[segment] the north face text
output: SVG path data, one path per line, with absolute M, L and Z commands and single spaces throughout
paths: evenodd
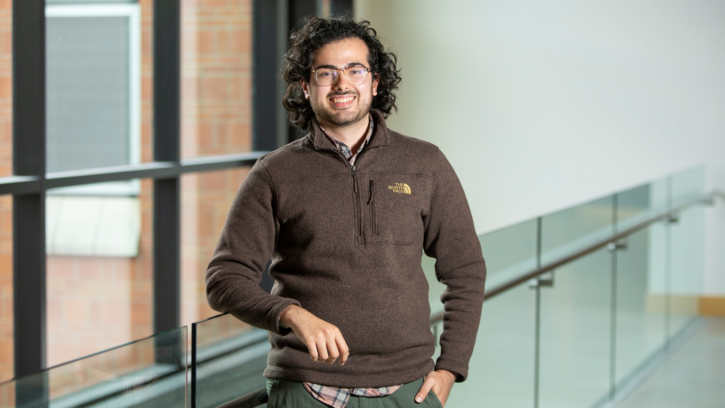
M 394 193 L 398 193 L 411 194 L 411 188 L 405 183 L 395 183 L 395 185 L 393 186 L 389 186 L 389 190 L 390 188 Z

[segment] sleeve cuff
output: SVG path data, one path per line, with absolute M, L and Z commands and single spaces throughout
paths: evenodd
M 467 379 L 468 373 L 468 366 L 454 363 L 454 362 L 443 360 L 441 360 L 440 357 L 435 366 L 435 370 L 445 370 L 449 371 L 454 374 L 456 378 L 455 382 L 463 382 Z
M 291 328 L 288 327 L 281 323 L 281 317 L 278 317 L 277 320 L 278 324 L 279 332 L 281 335 L 285 335 L 291 332 L 292 331 Z
M 268 330 L 281 336 L 284 336 L 288 334 L 293 330 L 281 324 L 281 314 L 287 307 L 291 305 L 295 305 L 301 307 L 301 304 L 297 300 L 289 298 L 280 298 L 281 301 L 272 309 L 270 314 L 272 318 Z

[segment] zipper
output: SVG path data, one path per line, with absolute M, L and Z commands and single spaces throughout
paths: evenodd
M 370 205 L 370 209 L 371 229 L 373 235 L 377 235 L 376 211 L 375 203 L 374 198 L 374 181 L 371 179 L 369 183 L 369 194 L 368 205 Z
M 341 152 L 337 149 L 321 148 L 314 147 L 315 150 L 320 151 L 330 151 L 337 155 L 345 164 L 350 169 L 353 180 L 353 188 L 355 196 L 357 214 L 356 215 L 356 232 L 357 234 L 356 239 L 361 245 L 364 244 L 363 239 L 362 216 L 361 199 L 358 186 L 357 174 L 357 170 L 356 166 L 350 164 Z M 356 160 L 359 160 L 361 156 L 371 149 L 377 148 L 383 146 L 369 146 L 359 153 Z M 372 234 L 377 234 L 377 228 L 375 227 Z
M 362 219 L 361 198 L 359 192 L 356 166 L 352 165 L 350 167 L 352 175 L 353 181 L 353 186 L 355 195 L 356 207 L 356 217 L 357 215 L 356 224 L 356 232 L 358 237 L 362 238 Z

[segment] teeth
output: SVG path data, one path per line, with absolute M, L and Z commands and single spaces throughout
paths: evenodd
M 344 98 L 335 98 L 332 100 L 336 103 L 346 103 L 351 101 L 355 98 L 353 97 L 348 97 Z

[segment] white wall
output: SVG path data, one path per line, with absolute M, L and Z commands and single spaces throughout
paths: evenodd
M 368 19 L 399 58 L 403 79 L 399 95 L 399 112 L 388 121 L 391 129 L 438 144 L 453 164 L 467 192 L 478 232 L 485 232 L 642 183 L 703 163 L 708 165 L 708 189 L 725 187 L 725 2 L 720 0 L 654 1 L 635 0 L 595 1 L 555 0 L 543 1 L 429 0 L 355 0 L 355 17 Z M 707 212 L 707 234 L 705 292 L 725 294 L 725 261 L 715 255 L 725 249 L 725 211 L 722 204 Z

